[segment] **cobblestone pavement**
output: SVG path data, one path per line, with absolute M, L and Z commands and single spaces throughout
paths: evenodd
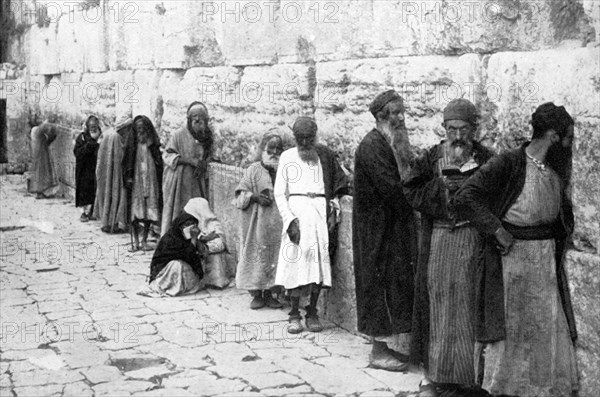
M 106 235 L 99 230 L 98 222 L 81 223 L 72 202 L 62 199 L 38 200 L 26 193 L 24 180 L 17 176 L 2 176 L 0 191 L 1 262 L 0 275 L 0 396 L 99 396 L 103 395 L 166 396 L 248 396 L 335 395 L 372 396 L 415 395 L 420 376 L 417 372 L 400 374 L 367 368 L 369 345 L 366 340 L 329 324 L 323 333 L 291 335 L 286 332 L 287 310 L 249 310 L 249 298 L 246 292 L 231 288 L 224 290 L 206 290 L 189 297 L 160 299 L 143 297 L 136 294 L 144 285 L 152 253 L 129 254 L 129 235 Z

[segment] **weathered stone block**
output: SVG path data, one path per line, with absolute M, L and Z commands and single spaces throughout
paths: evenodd
M 80 87 L 81 97 L 81 113 L 86 115 L 93 114 L 97 115 L 104 125 L 112 125 L 117 114 L 127 113 L 131 113 L 132 106 L 138 98 L 140 92 L 137 88 L 131 71 L 110 71 L 105 73 L 86 73 L 82 75 Z
M 583 396 L 595 396 L 600 392 L 600 369 L 597 365 L 600 361 L 600 336 L 598 332 L 600 328 L 600 309 L 598 305 L 600 298 L 600 256 L 579 252 L 572 250 L 567 253 L 566 262 L 572 299 L 578 331 L 577 351 L 578 361 L 578 369 L 580 374 L 581 388 L 579 394 Z
M 315 94 L 315 116 L 323 134 L 322 139 L 341 155 L 342 161 L 347 168 L 353 169 L 353 153 L 363 136 L 375 126 L 374 119 L 367 108 L 376 95 L 388 89 L 395 89 L 405 99 L 406 113 L 406 122 L 412 146 L 427 147 L 439 142 L 444 133 L 441 126 L 443 109 L 450 100 L 463 96 L 478 104 L 482 99 L 478 88 L 481 84 L 481 63 L 477 54 L 451 58 L 438 56 L 370 59 L 322 63 L 317 64 L 316 69 L 317 90 Z
M 159 120 L 160 112 L 158 108 L 158 89 L 162 71 L 160 70 L 139 70 L 134 73 L 133 78 L 135 93 L 132 98 L 132 113 L 133 117 L 140 115 L 145 115 L 157 126 L 157 121 Z
M 27 65 L 32 74 L 52 75 L 60 73 L 59 60 L 59 50 L 56 33 L 57 27 L 57 23 L 55 19 L 48 27 L 39 27 L 35 24 L 30 28 L 30 32 L 28 36 L 30 43 L 30 58 Z
M 273 64 L 277 62 L 277 40 L 273 40 L 279 33 L 275 25 L 275 19 L 265 13 L 266 2 L 261 3 L 247 0 L 232 2 L 205 2 L 203 12 L 204 16 L 214 15 L 214 21 L 216 32 L 216 40 L 220 45 L 224 60 L 228 65 L 246 65 Z M 269 2 L 270 5 L 276 7 L 275 2 Z

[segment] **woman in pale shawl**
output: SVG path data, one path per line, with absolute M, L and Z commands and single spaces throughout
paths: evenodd
M 117 122 L 114 130 L 107 131 L 99 147 L 96 171 L 97 188 L 93 216 L 101 221 L 101 230 L 106 233 L 125 233 L 128 227 L 127 212 L 128 206 L 127 193 L 123 181 L 122 161 L 123 161 L 125 143 L 132 132 L 132 120 L 128 115 L 124 115 Z
M 169 228 L 171 222 L 180 212 L 182 208 L 191 198 L 200 197 L 208 198 L 208 178 L 207 165 L 212 156 L 213 142 L 213 133 L 209 125 L 209 117 L 207 109 L 201 102 L 194 102 L 187 108 L 187 125 L 172 135 L 166 147 L 163 156 L 165 167 L 164 172 L 163 189 L 164 205 L 162 215 L 161 235 L 165 234 Z
M 32 167 L 31 178 L 29 182 L 29 191 L 36 194 L 36 199 L 48 198 L 55 195 L 58 187 L 58 179 L 54 167 L 49 149 L 51 144 L 58 137 L 58 127 L 55 123 L 56 119 L 56 115 L 50 114 L 47 120 L 39 126 L 34 126 L 31 131 Z
M 235 191 L 236 197 L 233 204 L 243 212 L 240 225 L 240 254 L 236 275 L 236 288 L 248 290 L 253 298 L 250 305 L 251 309 L 255 310 L 266 306 L 270 308 L 281 308 L 282 304 L 273 297 L 271 289 L 274 284 L 281 238 L 282 223 L 280 214 L 273 198 L 273 186 L 280 156 L 283 151 L 283 142 L 281 136 L 273 132 L 269 132 L 264 135 L 259 146 L 255 160 L 247 169 Z
M 192 215 L 198 220 L 198 226 L 201 232 L 200 239 L 207 242 L 208 254 L 204 266 L 204 283 L 208 286 L 219 288 L 225 288 L 230 282 L 230 273 L 228 265 L 225 235 L 221 224 L 211 209 L 207 200 L 203 198 L 194 198 L 189 200 L 183 209 L 185 213 Z

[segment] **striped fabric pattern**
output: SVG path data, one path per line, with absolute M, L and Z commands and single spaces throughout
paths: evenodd
M 475 385 L 474 354 L 475 332 L 473 319 L 475 296 L 475 266 L 472 260 L 478 239 L 478 232 L 469 225 L 452 230 L 445 228 L 434 228 L 432 236 L 431 251 L 428 267 L 428 285 L 430 304 L 429 377 L 433 382 Z

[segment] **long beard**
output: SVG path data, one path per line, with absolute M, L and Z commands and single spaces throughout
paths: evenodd
M 414 163 L 414 154 L 411 149 L 407 131 L 403 122 L 394 128 L 388 124 L 384 128 L 388 131 L 383 131 L 391 137 L 391 145 L 398 167 L 399 172 L 403 180 L 408 176 Z
M 458 165 L 462 165 L 470 159 L 472 151 L 473 145 L 471 141 L 460 140 L 456 140 L 451 143 L 450 148 L 450 158 L 452 163 Z
M 314 148 L 304 149 L 298 148 L 298 154 L 301 160 L 309 164 L 310 165 L 314 165 L 318 164 L 318 160 L 319 160 L 317 152 Z
M 562 179 L 566 181 L 570 178 L 570 174 L 572 165 L 572 148 L 564 148 L 560 142 L 558 142 L 550 146 L 546 155 L 546 161 L 555 171 Z

